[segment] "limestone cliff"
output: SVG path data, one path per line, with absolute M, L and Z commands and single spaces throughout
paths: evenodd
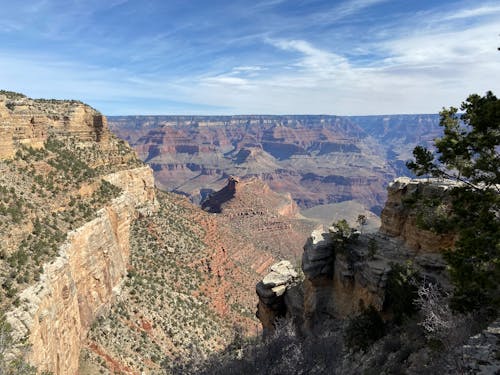
M 67 137 L 72 136 L 82 141 L 106 142 L 109 135 L 106 118 L 92 107 L 78 101 L 31 99 L 17 93 L 2 92 L 0 96 L 0 158 L 9 158 L 13 156 L 17 148 L 21 144 L 38 148 L 42 147 L 48 136 L 51 135 Z
M 418 206 L 412 205 L 416 193 L 420 199 L 437 199 L 446 209 L 449 196 L 450 182 L 405 179 L 399 178 L 388 187 L 389 198 L 382 214 L 382 227 L 378 233 L 361 234 L 356 240 L 350 241 L 344 246 L 333 240 L 332 235 L 333 227 L 328 231 L 321 229 L 314 230 L 305 245 L 302 260 L 302 269 L 304 273 L 304 280 L 300 285 L 303 296 L 299 310 L 296 302 L 289 306 L 286 301 L 294 301 L 295 297 L 287 298 L 287 294 L 297 295 L 297 287 L 286 286 L 286 291 L 280 290 L 280 296 L 270 288 L 263 288 L 262 282 L 256 287 L 259 298 L 258 312 L 264 329 L 268 330 L 273 327 L 269 317 L 290 315 L 289 311 L 294 310 L 302 323 L 304 332 L 312 332 L 317 323 L 332 317 L 343 318 L 359 312 L 362 308 L 371 305 L 380 311 L 385 309 L 385 290 L 388 274 L 392 263 L 404 264 L 410 262 L 428 280 L 435 280 L 444 286 L 448 285 L 444 263 L 440 251 L 453 245 L 454 234 L 437 234 L 429 230 L 420 229 L 417 225 Z
M 413 249 L 425 252 L 439 252 L 447 248 L 452 248 L 455 240 L 455 235 L 451 233 L 439 234 L 431 230 L 422 229 L 416 222 L 425 220 L 426 212 L 421 209 L 418 205 L 417 200 L 433 200 L 438 214 L 445 215 L 449 212 L 449 190 L 458 184 L 454 181 L 433 179 L 429 181 L 421 179 L 412 179 L 403 177 L 397 179 L 389 185 L 387 201 L 381 215 L 382 223 L 380 231 L 392 237 L 400 237 L 407 245 Z
M 139 161 L 128 145 L 111 134 L 105 117 L 93 108 L 78 101 L 33 99 L 12 92 L 0 91 L 0 254 L 0 310 L 5 313 L 13 329 L 13 336 L 16 347 L 8 354 L 13 357 L 22 343 L 31 345 L 27 359 L 41 371 L 47 370 L 56 374 L 77 374 L 81 343 L 95 318 L 108 308 L 117 294 L 129 263 L 129 228 L 135 217 L 147 215 L 157 207 L 152 170 Z
M 129 227 L 141 208 L 146 213 L 155 207 L 153 176 L 149 166 L 135 169 L 117 172 L 104 177 L 108 181 L 122 188 L 123 193 L 100 211 L 95 219 L 69 233 L 66 241 L 60 248 L 56 259 L 45 265 L 40 281 L 21 293 L 21 305 L 8 313 L 8 319 L 14 329 L 14 338 L 19 339 L 25 337 L 33 347 L 28 359 L 41 370 L 51 371 L 57 374 L 76 374 L 78 370 L 78 362 L 81 345 L 81 341 L 86 335 L 94 319 L 109 307 L 115 296 L 120 293 L 120 285 L 127 268 L 129 255 Z

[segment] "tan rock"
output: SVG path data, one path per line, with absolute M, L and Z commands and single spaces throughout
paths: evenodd
M 413 179 L 402 177 L 395 180 L 388 186 L 388 198 L 381 215 L 382 225 L 380 231 L 394 237 L 401 237 L 410 248 L 424 252 L 441 252 L 446 249 L 453 247 L 457 236 L 453 233 L 439 234 L 432 231 L 423 229 L 417 226 L 417 214 L 416 209 L 406 202 L 417 196 L 438 198 L 443 201 L 445 205 L 449 198 L 448 193 L 452 187 L 458 186 L 457 182 L 449 180 L 427 179 Z
M 32 349 L 28 359 L 41 371 L 50 371 L 56 374 L 77 374 L 81 342 L 85 337 L 94 319 L 108 308 L 116 294 L 120 292 L 120 285 L 126 272 L 129 256 L 129 228 L 139 209 L 154 210 L 155 201 L 152 171 L 148 166 L 136 169 L 123 171 L 106 176 L 105 179 L 123 189 L 123 193 L 110 204 L 99 211 L 98 217 L 69 233 L 67 241 L 60 247 L 58 258 L 45 265 L 39 282 L 22 292 L 20 296 L 21 305 L 7 314 L 8 320 L 14 328 L 13 334 L 15 339 L 26 337 Z

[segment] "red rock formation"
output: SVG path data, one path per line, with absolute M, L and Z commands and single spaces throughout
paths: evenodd
M 156 124 L 152 124 L 152 118 L 136 119 L 133 127 L 121 119 L 111 122 L 113 130 L 123 138 L 129 140 L 141 158 L 152 165 L 161 188 L 193 195 L 194 201 L 198 201 L 201 188 L 220 189 L 222 180 L 229 175 L 237 175 L 241 177 L 260 176 L 274 191 L 291 193 L 292 197 L 301 207 L 305 207 L 354 199 L 360 201 L 368 208 L 382 205 L 385 198 L 385 185 L 395 173 L 385 160 L 385 151 L 373 145 L 374 139 L 368 139 L 362 130 L 347 119 L 333 116 L 309 116 L 279 117 L 255 116 L 237 117 L 199 119 L 185 118 L 158 118 Z

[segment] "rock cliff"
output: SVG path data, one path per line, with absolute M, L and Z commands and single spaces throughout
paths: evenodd
M 9 355 L 14 357 L 26 343 L 30 348 L 27 359 L 41 371 L 47 370 L 56 374 L 77 374 L 82 342 L 96 317 L 108 309 L 119 291 L 129 263 L 130 247 L 129 242 L 131 222 L 139 216 L 149 215 L 156 207 L 153 172 L 141 162 L 127 144 L 110 134 L 106 118 L 89 106 L 77 101 L 31 99 L 13 92 L 0 91 L 0 254 L 0 296 L 0 308 L 12 327 L 15 346 Z
M 426 220 L 431 220 L 431 214 L 448 215 L 450 206 L 449 191 L 458 184 L 453 181 L 431 179 L 433 180 L 413 179 L 403 177 L 397 179 L 389 185 L 387 201 L 381 215 L 382 223 L 380 231 L 392 237 L 400 237 L 410 248 L 424 252 L 440 252 L 445 249 L 454 247 L 455 235 L 451 233 L 440 234 L 435 231 L 423 229 Z M 434 212 L 427 211 L 417 201 L 424 200 L 436 206 Z
M 129 257 L 129 231 L 131 223 L 141 209 L 146 213 L 154 209 L 155 204 L 153 176 L 149 167 L 117 172 L 104 178 L 123 189 L 123 193 L 100 211 L 95 219 L 69 233 L 66 241 L 60 248 L 57 258 L 45 265 L 39 282 L 20 293 L 21 305 L 7 314 L 8 320 L 13 327 L 15 339 L 27 338 L 27 342 L 33 346 L 28 359 L 42 371 L 50 371 L 56 374 L 76 374 L 78 370 L 78 361 L 82 342 L 95 318 L 110 306 L 116 295 L 120 293 L 120 287 L 123 277 L 126 273 Z
M 304 280 L 298 287 L 302 290 L 297 293 L 297 286 L 292 287 L 285 283 L 285 292 L 281 287 L 279 295 L 271 288 L 265 288 L 263 282 L 257 285 L 257 293 L 259 297 L 258 312 L 264 329 L 268 330 L 272 328 L 272 319 L 277 316 L 290 315 L 290 311 L 295 311 L 295 319 L 301 321 L 304 333 L 313 332 L 316 325 L 329 318 L 346 318 L 370 305 L 387 314 L 385 302 L 386 298 L 385 289 L 388 275 L 393 263 L 406 264 L 410 262 L 419 273 L 428 280 L 438 281 L 444 288 L 449 286 L 445 270 L 445 265 L 440 251 L 453 245 L 454 234 L 438 235 L 431 231 L 423 230 L 417 226 L 417 208 L 410 205 L 415 194 L 419 194 L 419 199 L 437 199 L 441 202 L 447 202 L 449 190 L 453 183 L 440 181 L 398 179 L 388 187 L 389 198 L 382 215 L 382 226 L 379 232 L 362 234 L 357 238 L 344 244 L 339 244 L 332 235 L 334 227 L 327 231 L 320 229 L 314 230 L 304 246 L 302 260 Z M 297 309 L 296 294 L 303 294 L 303 299 Z M 285 301 L 294 301 L 288 307 Z M 287 299 L 287 293 L 293 295 Z
M 72 136 L 82 141 L 106 142 L 109 135 L 107 128 L 107 119 L 95 109 L 78 101 L 31 99 L 17 93 L 1 92 L 0 97 L 0 158 L 11 158 L 20 144 L 37 148 L 41 148 L 49 135 L 65 137 Z

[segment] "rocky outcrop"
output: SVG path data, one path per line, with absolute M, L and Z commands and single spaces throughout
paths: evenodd
M 274 326 L 277 318 L 284 317 L 290 309 L 286 306 L 291 304 L 285 301 L 285 292 L 293 287 L 298 282 L 298 275 L 289 261 L 282 261 L 270 266 L 270 272 L 256 286 L 256 290 L 259 300 L 257 307 L 257 316 L 261 322 L 263 327 L 263 333 L 265 336 L 269 334 L 274 330 Z
M 129 256 L 129 229 L 132 221 L 141 211 L 144 215 L 156 208 L 152 170 L 148 166 L 111 174 L 103 178 L 123 189 L 122 194 L 99 212 L 96 218 L 68 234 L 66 242 L 60 247 L 57 258 L 45 265 L 39 282 L 20 293 L 21 305 L 7 314 L 8 320 L 12 326 L 15 340 L 26 338 L 32 349 L 29 355 L 30 362 L 37 366 L 40 371 L 50 371 L 56 374 L 77 374 L 81 342 L 85 337 L 94 319 L 108 308 L 116 295 L 119 295 L 122 278 L 126 274 Z
M 302 260 L 302 268 L 305 279 L 299 286 L 303 291 L 303 297 L 300 308 L 287 305 L 287 295 L 293 288 L 285 288 L 285 295 L 278 298 L 268 289 L 258 284 L 259 306 L 259 316 L 265 328 L 272 327 L 272 319 L 278 316 L 294 315 L 291 311 L 299 312 L 304 334 L 313 333 L 318 324 L 330 318 L 344 318 L 355 314 L 370 305 L 381 311 L 385 310 L 386 286 L 388 275 L 393 263 L 405 264 L 410 261 L 415 269 L 427 280 L 432 280 L 447 288 L 449 283 L 445 274 L 445 264 L 439 251 L 447 244 L 452 247 L 454 235 L 439 235 L 416 227 L 416 208 L 408 205 L 414 194 L 447 202 L 448 191 L 454 184 L 446 182 L 403 179 L 398 179 L 389 186 L 389 199 L 383 213 L 381 230 L 377 233 L 367 233 L 341 241 L 336 237 L 334 227 L 326 231 L 322 228 L 314 230 L 304 246 Z M 260 305 L 266 306 L 267 310 L 262 309 Z
M 500 341 L 500 320 L 496 320 L 480 333 L 470 338 L 465 346 L 464 344 L 462 358 L 468 374 L 489 375 L 500 374 L 500 359 L 499 355 Z
M 77 101 L 31 99 L 18 94 L 9 93 L 5 94 L 0 94 L 0 158 L 10 158 L 15 154 L 17 147 L 21 144 L 35 148 L 41 148 L 49 135 L 68 137 L 74 137 L 80 141 L 88 141 L 105 143 L 109 137 L 106 118 L 92 107 Z
M 397 179 L 388 186 L 388 198 L 381 215 L 382 225 L 380 231 L 392 237 L 401 237 L 407 245 L 413 249 L 424 252 L 440 252 L 445 249 L 453 247 L 456 236 L 452 233 L 439 234 L 434 231 L 422 229 L 417 222 L 419 216 L 425 218 L 426 213 L 417 203 L 417 198 L 419 201 L 430 200 L 435 202 L 436 210 L 442 212 L 437 214 L 447 215 L 449 211 L 449 191 L 454 187 L 458 186 L 456 182 L 448 180 L 426 179 L 412 179 L 404 177 Z

